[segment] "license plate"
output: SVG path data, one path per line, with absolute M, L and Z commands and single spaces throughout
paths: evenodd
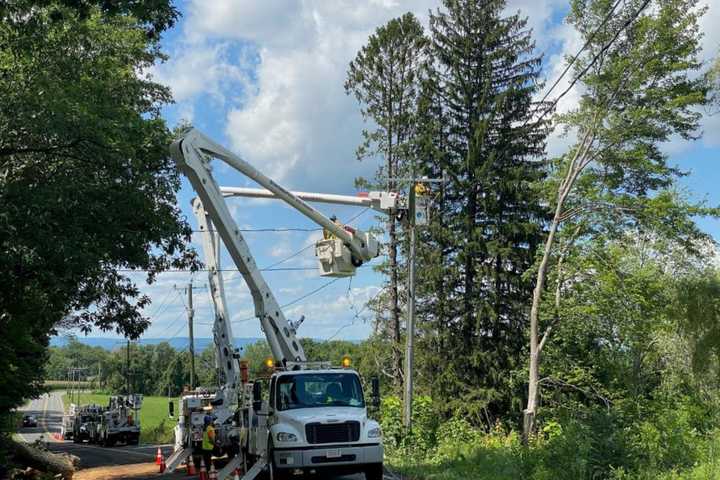
M 326 456 L 328 458 L 338 458 L 341 456 L 340 449 L 329 449 L 328 451 L 327 449 Z

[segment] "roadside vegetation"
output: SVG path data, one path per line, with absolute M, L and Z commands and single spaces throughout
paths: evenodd
M 432 200 L 429 225 L 418 228 L 413 426 L 409 430 L 401 421 L 406 332 L 408 224 L 399 217 L 378 228 L 389 240 L 386 261 L 377 267 L 388 281 L 363 311 L 373 312 L 373 334 L 362 343 L 302 341 L 309 358 L 336 361 L 348 353 L 365 380 L 378 375 L 383 395 L 381 411 L 389 466 L 414 479 L 698 480 L 720 478 L 720 252 L 717 241 L 699 227 L 699 219 L 720 217 L 720 210 L 688 191 L 670 143 L 701 139 L 703 115 L 720 104 L 720 67 L 701 62 L 699 20 L 706 11 L 697 0 L 570 0 L 564 25 L 583 46 L 568 62 L 562 81 L 553 85 L 526 18 L 508 10 L 504 0 L 439 0 L 426 25 L 409 13 L 378 27 L 350 62 L 344 87 L 367 122 L 356 158 L 381 165 L 373 178 L 357 179 L 358 187 L 406 191 L 417 186 L 397 180 L 411 175 L 445 180 L 416 190 Z M 80 402 L 107 403 L 106 393 L 141 393 L 147 396 L 141 415 L 144 442 L 168 441 L 174 422 L 167 419 L 167 397 L 176 399 L 190 382 L 190 354 L 165 345 L 129 345 L 130 364 L 123 339 L 112 352 L 71 341 L 66 348 L 49 348 L 49 337 L 62 329 L 112 331 L 131 340 L 139 338 L 151 321 L 141 314 L 149 303 L 128 272 L 146 271 L 148 283 L 168 269 L 191 270 L 200 266 L 188 244 L 192 233 L 176 202 L 181 176 L 166 153 L 172 134 L 159 113 L 172 99 L 169 90 L 142 74 L 164 58 L 159 38 L 179 17 L 172 1 L 0 1 L 0 268 L 6 285 L 0 292 L 0 350 L 5 366 L 0 372 L 0 424 L 12 425 L 11 410 L 50 387 L 66 385 L 70 369 L 84 367 L 79 379 L 95 391 Z M 196 355 L 196 384 L 211 388 L 218 384 L 211 349 Z M 242 351 L 254 375 L 262 375 L 268 346 L 262 341 Z M 0 437 L 0 477 L 10 439 L 5 430 Z M 549 136 L 561 137 L 560 151 L 548 153 Z

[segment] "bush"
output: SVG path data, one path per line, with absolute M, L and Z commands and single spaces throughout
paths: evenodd
M 438 417 L 434 411 L 432 401 L 429 396 L 418 396 L 413 399 L 413 424 L 411 434 L 407 435 L 403 423 L 403 407 L 402 400 L 396 396 L 383 397 L 380 415 L 380 421 L 383 431 L 385 446 L 388 451 L 389 455 L 411 455 L 415 457 L 424 458 L 436 446 L 436 431 L 438 427 Z

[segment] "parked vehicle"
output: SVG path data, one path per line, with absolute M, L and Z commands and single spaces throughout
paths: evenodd
M 37 420 L 34 416 L 30 415 L 24 415 L 22 419 L 22 426 L 25 427 L 37 427 L 38 425 Z

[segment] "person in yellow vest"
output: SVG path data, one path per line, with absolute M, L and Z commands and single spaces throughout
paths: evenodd
M 211 466 L 212 455 L 215 445 L 216 435 L 213 423 L 213 418 L 209 415 L 205 415 L 204 420 L 205 427 L 204 429 L 202 443 L 202 450 L 203 460 L 206 467 L 209 470 Z
M 324 228 L 323 231 L 323 238 L 327 240 L 328 239 L 332 239 L 336 238 L 335 234 L 328 229 Z M 337 225 L 341 227 L 343 226 L 338 220 L 336 216 L 332 215 L 330 218 L 331 221 Z
M 426 195 L 428 193 L 429 189 L 423 183 L 417 182 L 414 187 L 415 193 L 418 196 Z

